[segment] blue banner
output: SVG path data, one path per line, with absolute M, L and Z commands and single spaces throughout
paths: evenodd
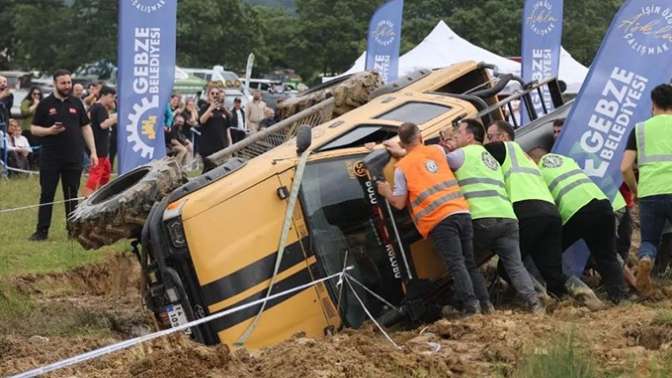
M 366 70 L 378 72 L 385 83 L 391 83 L 396 81 L 398 77 L 398 67 L 402 20 L 404 0 L 391 0 L 378 8 L 372 17 L 369 25 L 366 58 Z
M 565 122 L 565 126 L 553 149 L 555 152 L 573 157 L 584 170 L 609 197 L 613 199 L 623 180 L 620 165 L 629 135 L 635 124 L 647 120 L 651 115 L 650 91 L 659 84 L 669 82 L 672 77 L 672 6 L 672 0 L 652 0 L 644 2 L 637 0 L 629 0 L 621 8 L 612 23 L 592 65 L 588 75 Z M 566 265 L 571 265 L 573 272 L 582 271 L 587 253 L 585 249 L 566 254 Z
M 140 165 L 165 156 L 163 124 L 164 113 L 172 90 L 175 76 L 176 14 L 177 0 L 119 0 L 118 70 L 117 84 L 119 105 L 118 110 L 118 152 L 120 173 L 126 172 Z
M 521 74 L 522 78 L 526 83 L 534 80 L 541 81 L 558 76 L 563 24 L 563 0 L 526 0 L 524 7 L 522 27 L 522 38 L 521 55 L 522 61 Z M 543 100 L 536 91 L 531 96 L 537 114 L 542 115 L 553 110 L 553 104 L 548 87 L 542 89 Z M 530 121 L 525 108 L 521 105 L 521 127 Z M 545 113 L 542 101 L 546 108 Z

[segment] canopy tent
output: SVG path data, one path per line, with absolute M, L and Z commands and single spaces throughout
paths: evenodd
M 480 61 L 495 65 L 500 73 L 510 73 L 520 76 L 521 66 L 518 62 L 505 58 L 473 44 L 456 34 L 444 21 L 440 21 L 426 38 L 414 48 L 400 57 L 399 66 L 399 77 L 403 76 L 419 69 L 432 69 L 444 67 L 460 62 L 468 60 Z M 561 53 L 559 78 L 567 83 L 567 93 L 577 93 L 588 72 L 587 68 L 578 62 L 563 48 Z M 340 76 L 365 71 L 366 51 L 355 62 L 351 68 Z

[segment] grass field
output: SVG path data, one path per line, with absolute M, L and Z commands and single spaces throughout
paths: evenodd
M 60 272 L 68 270 L 74 267 L 102 260 L 104 256 L 112 251 L 120 251 L 125 249 L 128 243 L 120 242 L 113 246 L 102 248 L 96 251 L 86 251 L 74 240 L 68 240 L 65 224 L 64 204 L 55 204 L 48 242 L 33 242 L 26 240 L 34 232 L 37 219 L 37 208 L 8 212 L 2 212 L 6 209 L 38 204 L 40 191 L 38 178 L 35 176 L 26 178 L 0 179 L 0 279 L 27 273 Z M 54 201 L 63 200 L 60 184 Z

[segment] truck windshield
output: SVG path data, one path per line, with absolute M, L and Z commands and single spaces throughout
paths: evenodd
M 394 249 L 382 242 L 375 225 L 371 203 L 378 201 L 374 184 L 366 177 L 361 160 L 365 156 L 361 155 L 338 159 L 320 161 L 310 164 L 306 168 L 302 184 L 302 201 L 311 237 L 311 248 L 322 268 L 327 275 L 342 271 L 345 265 L 355 268 L 349 273 L 366 286 L 392 303 L 397 304 L 401 299 L 401 262 L 397 261 L 394 254 Z M 348 326 L 356 327 L 366 320 L 366 315 L 352 292 L 347 286 L 341 291 L 334 283 L 329 282 L 332 296 L 340 306 L 341 315 Z M 382 303 L 355 285 L 356 292 L 375 317 L 383 311 Z

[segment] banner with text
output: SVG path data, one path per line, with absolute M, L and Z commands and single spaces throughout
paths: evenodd
M 164 114 L 172 89 L 175 77 L 176 18 L 177 0 L 119 0 L 118 68 L 117 84 L 119 105 L 118 114 L 118 151 L 120 173 L 124 173 L 140 165 L 165 156 L 164 134 L 163 130 Z
M 563 25 L 563 0 L 526 0 L 524 7 L 522 27 L 522 40 L 521 53 L 522 65 L 521 72 L 522 78 L 526 83 L 534 80 L 541 81 L 558 76 Z M 543 99 L 535 91 L 531 97 L 537 114 L 542 115 L 553 110 L 553 103 L 548 88 L 544 87 L 542 91 Z M 521 105 L 521 127 L 530 121 L 525 107 Z
M 647 120 L 651 115 L 650 91 L 659 84 L 669 82 L 672 75 L 672 0 L 655 0 L 649 1 L 629 0 L 621 8 L 615 17 L 594 60 L 589 73 L 566 120 L 564 128 L 554 147 L 554 152 L 573 157 L 584 170 L 612 200 L 623 181 L 620 166 L 629 135 L 635 124 Z M 572 267 L 572 271 L 582 271 L 587 257 L 586 248 L 565 253 L 565 264 Z
M 391 83 L 396 81 L 398 77 L 398 66 L 401 35 L 402 20 L 404 0 L 391 0 L 378 8 L 371 19 L 369 26 L 368 34 L 366 58 L 366 71 L 377 71 L 381 76 L 385 83 Z

